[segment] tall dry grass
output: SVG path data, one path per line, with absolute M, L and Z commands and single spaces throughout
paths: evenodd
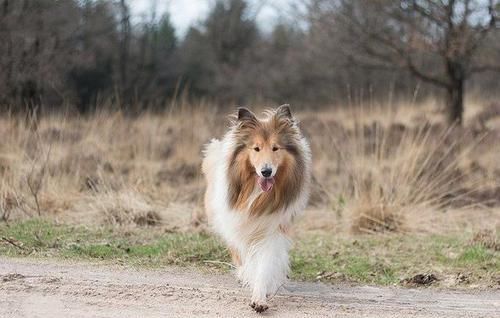
M 494 104 L 483 108 L 473 103 L 474 115 L 469 117 L 464 127 L 446 125 L 443 112 L 438 110 L 435 101 L 418 105 L 411 104 L 392 107 L 384 105 L 356 105 L 335 113 L 331 112 L 316 115 L 321 124 L 310 133 L 316 155 L 315 174 L 321 189 L 328 197 L 330 204 L 337 213 L 336 222 L 355 233 L 377 233 L 415 231 L 431 232 L 454 229 L 462 230 L 472 218 L 481 226 L 500 227 L 500 195 L 499 162 L 491 159 L 500 152 L 498 140 L 500 126 L 478 126 L 477 118 L 500 107 Z M 304 120 L 305 127 L 313 127 L 315 119 L 306 116 Z M 497 115 L 487 117 L 487 122 L 496 120 Z
M 476 208 L 482 203 L 469 198 L 483 190 L 482 180 L 473 181 L 462 161 L 474 150 L 481 137 L 464 142 L 456 127 L 447 128 L 427 126 L 420 126 L 413 129 L 404 128 L 401 124 L 385 128 L 378 124 L 370 126 L 357 127 L 351 136 L 346 136 L 348 141 L 346 149 L 342 149 L 345 144 L 338 146 L 338 151 L 341 155 L 341 163 L 349 178 L 345 196 L 350 198 L 347 209 L 351 211 L 353 232 L 362 232 L 404 231 L 411 228 L 416 229 L 422 226 L 421 220 L 424 213 L 437 213 L 447 207 L 458 205 L 462 208 Z M 463 184 L 465 180 L 472 183 L 472 187 L 467 187 Z
M 41 118 L 35 131 L 29 123 L 14 116 L 0 118 L 0 216 L 6 221 L 39 216 L 52 217 L 62 221 L 97 225 L 106 224 L 125 226 L 160 226 L 190 230 L 193 219 L 197 222 L 202 210 L 203 179 L 199 170 L 202 145 L 212 137 L 221 136 L 227 127 L 226 114 L 211 111 L 213 105 L 193 105 L 183 104 L 160 115 L 147 113 L 137 117 L 129 117 L 119 112 L 103 112 L 90 117 L 75 118 L 54 115 Z M 301 124 L 313 147 L 315 179 L 310 209 L 303 222 L 335 223 L 355 232 L 377 232 L 418 230 L 435 224 L 444 211 L 489 209 L 488 215 L 498 220 L 500 164 L 497 159 L 500 149 L 497 139 L 500 129 L 495 123 L 495 116 L 483 117 L 491 108 L 477 107 L 463 128 L 448 128 L 443 123 L 444 117 L 432 101 L 422 105 L 361 106 L 312 112 L 298 112 Z
M 40 120 L 36 130 L 31 129 L 30 124 L 16 117 L 1 118 L 0 132 L 3 137 L 0 146 L 0 191 L 2 215 L 9 219 L 35 216 L 39 214 L 77 222 L 123 224 L 132 223 L 143 215 L 155 215 L 156 223 L 171 219 L 177 225 L 181 219 L 189 219 L 189 211 L 199 208 L 199 200 L 203 187 L 199 172 L 200 148 L 212 132 L 212 125 L 216 120 L 211 113 L 180 109 L 173 115 L 163 115 L 145 114 L 136 118 L 130 118 L 121 113 L 101 113 L 91 117 L 73 118 L 54 116 L 45 117 Z

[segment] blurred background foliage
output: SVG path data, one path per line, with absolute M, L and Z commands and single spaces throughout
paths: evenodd
M 450 77 L 450 61 L 456 63 L 468 92 L 493 97 L 499 90 L 500 31 L 497 17 L 500 6 L 497 1 L 421 1 L 417 0 L 395 1 L 380 0 L 372 1 L 310 0 L 283 8 L 282 18 L 274 22 L 271 30 L 264 33 L 249 10 L 250 2 L 243 0 L 214 0 L 207 16 L 193 25 L 181 37 L 170 20 L 176 12 L 159 13 L 152 7 L 151 12 L 139 21 L 131 18 L 131 0 L 0 0 L 0 108 L 11 111 L 64 111 L 68 113 L 89 113 L 106 104 L 131 113 L 147 110 L 162 110 L 172 99 L 206 100 L 222 105 L 246 104 L 258 101 L 295 104 L 297 108 L 310 108 L 342 103 L 354 99 L 361 101 L 412 97 L 416 92 L 419 97 L 431 94 L 445 98 L 449 89 L 425 78 L 443 76 L 445 84 Z M 466 49 L 474 45 L 470 54 Z

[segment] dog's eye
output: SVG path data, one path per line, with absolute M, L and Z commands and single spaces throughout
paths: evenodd
M 260 149 L 261 148 L 257 147 L 252 148 L 257 152 L 261 151 L 260 150 Z
M 272 151 L 278 151 L 279 149 L 279 147 L 275 146 L 272 148 Z

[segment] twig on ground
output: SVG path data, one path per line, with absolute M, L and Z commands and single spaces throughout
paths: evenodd
M 276 290 L 274 294 L 267 297 L 268 300 L 270 300 L 274 298 L 277 294 L 281 288 L 284 288 L 282 287 L 286 284 L 284 283 L 282 283 Z
M 1 237 L 1 241 L 3 241 L 17 248 L 22 250 L 26 250 L 26 248 L 20 244 L 15 241 L 15 240 L 5 237 Z
M 227 262 L 220 261 L 206 260 L 202 262 L 205 262 L 203 263 L 216 264 L 220 264 L 225 265 L 232 268 L 233 269 L 237 268 L 232 264 Z

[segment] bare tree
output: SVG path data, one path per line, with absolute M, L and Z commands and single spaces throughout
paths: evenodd
M 128 5 L 125 0 L 120 0 L 119 6 L 120 8 L 120 46 L 119 67 L 120 85 L 122 101 L 127 88 L 127 78 L 128 68 L 129 50 L 131 33 L 130 14 Z
M 270 6 L 270 1 L 215 0 L 207 17 L 192 27 L 185 36 L 178 37 L 171 17 L 179 12 L 160 14 L 153 3 L 149 17 L 137 20 L 132 0 L 0 0 L 0 116 L 3 111 L 26 112 L 30 127 L 36 128 L 35 121 L 43 112 L 63 110 L 84 113 L 92 112 L 105 105 L 117 106 L 132 113 L 146 109 L 160 109 L 180 91 L 193 98 L 204 98 L 241 103 L 257 98 L 308 105 L 321 105 L 352 100 L 382 99 L 386 96 L 407 97 L 421 79 L 433 85 L 422 85 L 420 92 L 434 92 L 434 85 L 447 92 L 451 121 L 461 120 L 465 86 L 478 87 L 480 92 L 497 94 L 500 86 L 497 73 L 475 75 L 488 70 L 500 70 L 500 30 L 498 22 L 499 0 L 308 0 L 309 6 L 303 6 L 304 1 L 296 1 L 296 8 L 287 19 L 280 20 L 271 33 L 261 31 L 255 17 L 264 4 Z M 278 9 L 283 9 L 279 4 L 271 4 Z M 302 17 L 306 23 L 297 23 Z
M 499 5 L 497 0 L 374 0 L 370 1 L 352 0 L 314 0 L 315 7 L 330 13 L 330 19 L 322 19 L 326 23 L 330 23 L 329 27 L 340 28 L 344 35 L 344 43 L 350 48 L 346 50 L 352 62 L 372 67 L 387 68 L 405 68 L 418 79 L 445 89 L 450 122 L 462 123 L 465 86 L 466 80 L 474 73 L 500 69 L 500 63 L 482 64 L 476 58 L 491 32 L 500 28 L 497 20 Z

